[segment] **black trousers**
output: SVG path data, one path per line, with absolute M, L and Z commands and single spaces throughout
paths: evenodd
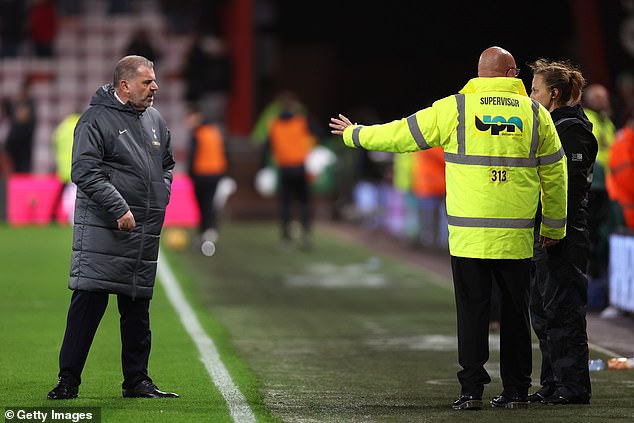
M 588 365 L 589 352 L 586 325 L 587 283 L 586 273 L 588 250 L 587 232 L 577 232 L 569 227 L 567 237 L 556 245 L 545 250 L 539 246 L 535 251 L 530 302 L 531 319 L 535 333 L 538 339 L 542 356 L 540 383 L 546 393 L 557 391 L 558 395 L 577 398 L 583 401 L 591 400 L 591 386 Z
M 95 334 L 106 309 L 109 297 L 109 293 L 94 292 L 75 290 L 72 295 L 63 342 L 60 352 L 59 363 L 60 367 L 59 376 L 72 385 L 80 385 L 82 372 Z M 131 388 L 143 380 L 152 380 L 148 375 L 148 365 L 151 343 L 151 336 L 149 316 L 149 309 L 150 299 L 135 299 L 122 295 L 117 295 L 122 347 L 121 357 L 124 380 L 122 386 L 125 389 Z
M 193 182 L 195 195 L 200 214 L 199 232 L 202 233 L 209 229 L 217 229 L 217 215 L 213 200 L 220 180 L 223 175 L 208 175 L 204 176 L 195 176 L 192 178 Z
M 531 382 L 532 360 L 531 331 L 529 317 L 529 309 L 530 259 L 513 260 L 501 259 L 480 259 L 457 257 L 451 256 L 457 314 L 458 346 L 458 361 L 462 368 L 457 374 L 461 387 L 461 394 L 481 396 L 485 385 L 492 381 L 484 366 L 489 358 L 489 323 L 491 311 L 491 297 L 493 280 L 497 282 L 499 289 L 500 321 L 500 370 L 504 394 L 508 396 L 526 395 Z
M 279 183 L 280 217 L 282 232 L 282 239 L 291 239 L 290 228 L 292 204 L 297 203 L 300 209 L 300 219 L 304 237 L 310 233 L 311 209 L 310 187 L 307 180 L 305 168 L 303 165 L 294 167 L 281 167 L 279 171 L 280 180 Z

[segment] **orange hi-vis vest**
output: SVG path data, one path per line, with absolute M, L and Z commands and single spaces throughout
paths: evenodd
M 210 124 L 198 127 L 194 134 L 196 141 L 192 167 L 194 174 L 199 176 L 206 175 L 223 174 L 227 169 L 227 163 L 225 151 L 223 135 L 217 126 Z
M 445 166 L 444 153 L 441 147 L 437 146 L 427 150 L 422 150 L 415 153 L 415 159 L 413 167 L 413 174 L 412 191 L 417 195 L 423 197 L 436 196 L 440 197 L 445 195 L 446 191 L 445 178 Z
M 307 119 L 301 115 L 297 115 L 287 119 L 276 118 L 271 123 L 269 131 L 270 142 L 273 156 L 278 166 L 283 167 L 289 167 L 303 165 L 313 145 L 313 137 L 309 129 Z
M 626 224 L 628 228 L 634 228 L 634 131 L 626 126 L 620 130 L 619 134 L 610 148 L 609 157 L 609 164 L 610 170 L 606 181 L 608 192 L 611 198 L 619 203 L 622 209 Z

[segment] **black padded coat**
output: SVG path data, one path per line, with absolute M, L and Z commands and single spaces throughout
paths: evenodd
M 71 177 L 77 188 L 69 288 L 83 290 L 127 295 L 133 298 L 152 298 L 156 272 L 160 235 L 170 194 L 174 162 L 169 130 L 159 112 L 151 106 L 140 114 L 128 104 L 123 104 L 115 97 L 112 85 L 108 84 L 99 88 L 91 100 L 90 106 L 82 115 L 75 128 Z M 117 230 L 117 219 L 129 210 L 133 212 L 137 228 L 132 232 Z

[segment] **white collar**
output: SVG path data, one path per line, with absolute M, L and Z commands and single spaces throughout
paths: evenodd
M 114 95 L 118 101 L 122 104 L 125 104 L 120 98 L 117 94 L 115 89 L 114 94 Z

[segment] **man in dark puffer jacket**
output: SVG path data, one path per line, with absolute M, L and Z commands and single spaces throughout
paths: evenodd
M 78 187 L 76 202 L 69 288 L 73 290 L 64 338 L 60 353 L 59 383 L 48 394 L 48 399 L 68 399 L 77 397 L 82 372 L 93 339 L 111 294 L 117 294 L 122 344 L 123 397 L 172 398 L 179 395 L 160 391 L 148 376 L 148 363 L 151 344 L 149 305 L 153 292 L 161 230 L 170 193 L 174 163 L 169 131 L 161 115 L 152 105 L 158 87 L 152 62 L 141 56 L 126 56 L 117 63 L 112 83 L 99 88 L 75 128 L 72 164 L 72 180 Z

